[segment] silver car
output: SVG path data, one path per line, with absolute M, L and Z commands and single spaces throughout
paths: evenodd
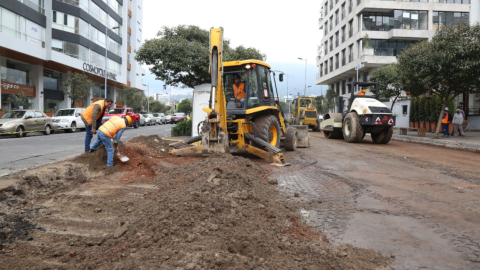
M 143 114 L 143 115 L 145 118 L 145 124 L 148 125 L 156 125 L 156 120 L 152 114 Z
M 15 135 L 18 137 L 24 137 L 27 133 L 32 132 L 42 132 L 46 135 L 53 133 L 52 129 L 53 125 L 50 117 L 49 117 L 40 111 L 34 110 L 16 110 L 12 111 L 8 111 L 0 116 L 0 135 Z
M 157 118 L 159 123 L 162 124 L 166 124 L 166 119 L 165 114 L 161 113 L 153 113 L 153 116 Z

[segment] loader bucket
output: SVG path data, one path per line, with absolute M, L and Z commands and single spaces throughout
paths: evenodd
M 308 129 L 308 125 L 293 125 L 290 127 L 295 127 L 297 130 L 297 147 L 299 147 L 306 148 L 310 146 L 309 139 Z

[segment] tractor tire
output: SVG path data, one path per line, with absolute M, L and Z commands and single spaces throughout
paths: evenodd
M 356 112 L 349 112 L 345 117 L 342 130 L 343 132 L 343 136 L 346 142 L 351 143 L 356 143 L 361 141 L 362 139 L 363 133 L 363 129 L 358 116 Z
M 280 126 L 278 121 L 276 117 L 272 115 L 266 115 L 258 118 L 254 121 L 257 131 L 257 137 L 265 141 L 273 146 L 278 147 L 280 146 Z
M 393 135 L 393 127 L 389 127 L 389 128 L 381 132 L 377 133 L 372 133 L 371 136 L 374 143 L 379 144 L 387 144 L 391 139 Z
M 286 129 L 285 136 L 284 146 L 287 151 L 295 151 L 297 147 L 297 129 L 293 127 L 289 127 Z
M 136 129 L 139 128 L 140 125 L 138 120 L 138 118 L 135 122 L 134 128 Z

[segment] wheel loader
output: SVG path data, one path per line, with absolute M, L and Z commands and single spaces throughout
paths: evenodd
M 378 87 L 377 83 L 358 82 L 354 81 L 347 84 L 350 89 L 351 95 L 347 100 L 342 97 L 338 97 L 338 104 L 337 113 L 328 113 L 324 115 L 324 119 L 319 126 L 321 130 L 328 139 L 341 138 L 350 143 L 356 143 L 362 141 L 366 134 L 370 133 L 374 143 L 381 144 L 386 144 L 391 140 L 393 133 L 393 126 L 395 125 L 396 117 L 389 108 L 378 100 Z M 368 87 L 373 87 L 375 95 L 366 95 Z M 355 90 L 360 88 L 360 92 Z
M 291 105 L 291 113 L 290 124 L 295 125 L 306 125 L 314 131 L 320 131 L 320 122 L 318 119 L 318 115 L 314 98 L 306 97 L 299 97 L 294 99 Z
M 245 151 L 270 161 L 275 165 L 281 166 L 288 165 L 284 158 L 280 148 L 281 141 L 287 151 L 294 151 L 298 147 L 309 147 L 308 131 L 305 127 L 286 126 L 278 101 L 278 94 L 276 90 L 276 81 L 271 79 L 270 73 L 273 73 L 269 65 L 257 60 L 251 60 L 222 62 L 223 50 L 223 28 L 211 28 L 210 33 L 210 57 L 211 89 L 209 107 L 202 110 L 207 114 L 202 127 L 200 135 L 184 141 L 171 144 L 169 152 L 175 155 L 182 155 L 194 153 L 219 153 Z M 245 93 L 240 98 L 234 94 L 242 87 Z

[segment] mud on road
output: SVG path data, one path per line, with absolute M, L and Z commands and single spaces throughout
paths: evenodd
M 335 228 L 325 227 L 323 231 L 313 229 L 331 221 L 340 224 L 339 231 L 348 224 L 351 214 L 346 212 L 343 224 L 337 214 L 324 221 L 320 214 L 313 219 L 304 213 L 316 213 L 319 205 L 334 203 L 334 194 L 301 190 L 311 184 L 287 184 L 287 180 L 318 169 L 314 163 L 306 165 L 303 158 L 294 158 L 294 165 L 290 169 L 273 167 L 261 160 L 228 155 L 214 155 L 207 158 L 197 157 L 173 157 L 166 154 L 168 142 L 156 136 L 135 138 L 120 145 L 120 151 L 131 159 L 123 164 L 115 157 L 115 167 L 107 169 L 105 148 L 92 153 L 86 153 L 70 161 L 53 164 L 2 177 L 0 181 L 16 181 L 14 185 L 0 190 L 0 268 L 11 269 L 166 269 L 386 269 L 393 259 L 387 254 L 345 243 L 329 244 L 329 236 L 336 240 Z M 332 182 L 348 209 L 354 209 L 350 205 L 351 189 Z M 303 157 L 319 149 L 306 149 Z M 310 175 L 325 174 L 326 180 L 331 174 L 319 172 Z M 292 189 L 297 187 L 300 194 L 294 194 Z M 319 204 L 320 196 L 326 203 Z M 359 188 L 359 196 L 365 187 Z M 278 175 L 272 179 L 272 172 Z
M 323 232 L 333 244 L 351 244 L 355 246 L 373 249 L 395 258 L 391 266 L 392 269 L 480 269 L 480 196 L 479 153 L 469 152 L 418 144 L 393 141 L 386 145 L 375 145 L 367 136 L 361 144 L 348 144 L 342 140 L 327 140 L 319 133 L 311 133 L 311 148 L 293 153 L 287 153 L 286 158 L 292 163 L 291 167 L 279 168 L 273 176 L 278 179 L 280 187 L 288 194 L 299 193 L 297 200 L 312 205 L 312 210 L 303 212 L 308 224 Z

